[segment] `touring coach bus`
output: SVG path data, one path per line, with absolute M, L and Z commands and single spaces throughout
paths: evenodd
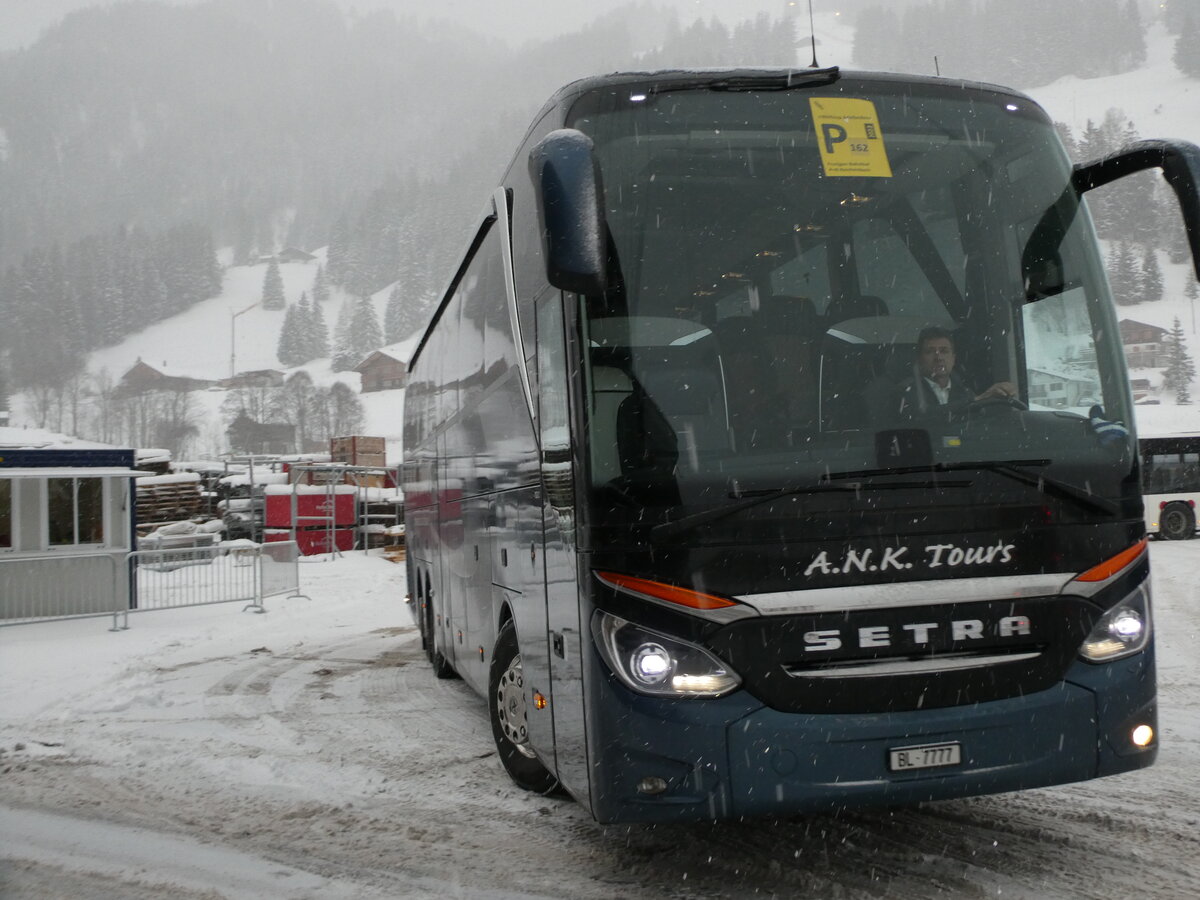
M 1200 434 L 1176 434 L 1140 438 L 1139 442 L 1142 458 L 1142 479 L 1147 533 L 1167 540 L 1191 540 L 1197 534 L 1197 505 L 1200 501 Z
M 483 215 L 411 363 L 404 430 L 409 592 L 432 666 L 487 696 L 499 758 L 517 784 L 537 792 L 566 791 L 602 822 L 707 820 L 871 804 L 901 804 L 1078 781 L 1149 766 L 1158 750 L 1152 624 L 1137 445 L 1118 327 L 1083 194 L 1134 171 L 1160 167 L 1178 195 L 1200 269 L 1200 149 L 1180 142 L 1140 142 L 1093 164 L 1072 167 L 1048 117 L 1030 98 L 993 85 L 812 69 L 634 73 L 585 79 L 559 90 L 538 115 Z M 1086 406 L 1041 404 L 1031 389 L 1066 370 Z M 927 352 L 940 358 L 945 385 L 924 365 Z

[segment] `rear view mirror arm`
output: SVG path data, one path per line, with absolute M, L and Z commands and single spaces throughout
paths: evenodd
M 1144 169 L 1161 168 L 1166 181 L 1176 193 L 1183 216 L 1185 229 L 1192 254 L 1196 275 L 1200 280 L 1200 148 L 1190 142 L 1166 140 L 1145 140 L 1132 143 L 1107 156 L 1089 163 L 1076 165 L 1072 177 L 1072 183 L 1077 192 L 1081 194 Z

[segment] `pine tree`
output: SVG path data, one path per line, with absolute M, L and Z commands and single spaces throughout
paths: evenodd
M 1173 61 L 1181 73 L 1191 78 L 1200 78 L 1200 26 L 1194 18 L 1188 16 L 1184 21 L 1181 31 L 1175 45 L 1173 56 Z
M 313 303 L 318 306 L 328 301 L 330 296 L 329 282 L 326 275 L 324 266 L 318 266 L 317 272 L 314 278 L 312 289 L 312 293 Z
M 1055 121 L 1054 126 L 1055 130 L 1058 134 L 1067 152 L 1069 158 L 1073 161 L 1080 161 L 1079 144 L 1075 139 L 1072 130 L 1068 124 L 1060 121 Z
M 281 276 L 277 260 L 273 258 L 268 266 L 264 279 L 261 304 L 263 309 L 270 310 L 282 310 L 287 305 Z
M 346 216 L 342 214 L 334 225 L 328 242 L 324 275 L 330 283 L 340 285 L 345 283 L 347 268 L 345 259 L 349 234 L 349 227 Z M 314 285 L 314 296 L 317 290 Z
M 1196 375 L 1193 361 L 1187 351 L 1183 330 L 1179 318 L 1175 316 L 1167 350 L 1167 365 L 1164 372 L 1163 385 L 1164 389 L 1174 391 L 1177 404 L 1183 405 L 1190 404 L 1190 385 Z
M 323 358 L 330 356 L 329 334 L 322 306 L 314 300 L 309 309 L 307 326 L 307 346 L 310 359 Z
M 1136 0 L 1127 0 L 1121 15 L 1121 28 L 1117 36 L 1120 40 L 1119 48 L 1120 58 L 1119 71 L 1129 71 L 1145 64 L 1147 56 L 1147 49 L 1145 41 L 1145 27 L 1142 21 Z
M 351 335 L 351 325 L 354 314 L 353 309 L 354 301 L 348 298 L 341 306 L 336 323 L 332 345 L 332 367 L 335 372 L 350 370 L 362 360 L 354 358 L 354 351 Z
M 312 319 L 311 307 L 306 292 L 302 292 L 300 299 L 296 305 L 297 335 L 296 341 L 300 357 L 299 364 L 307 363 L 317 355 L 312 352 L 312 335 L 311 331 Z
M 384 339 L 387 344 L 397 343 L 409 335 L 404 332 L 405 324 L 405 299 L 401 283 L 398 280 L 389 296 L 385 310 L 384 321 Z
M 1139 276 L 1140 290 L 1140 300 L 1152 302 L 1160 300 L 1163 294 L 1163 281 L 1161 269 L 1159 265 L 1156 252 L 1153 248 L 1147 248 L 1142 259 Z
M 373 301 L 367 296 L 360 296 L 355 303 L 351 327 L 351 342 L 357 357 L 352 365 L 357 365 L 368 354 L 384 344 L 383 333 Z
M 1140 301 L 1138 274 L 1134 257 L 1130 245 L 1126 242 L 1122 241 L 1117 243 L 1114 251 L 1110 254 L 1107 267 L 1111 290 L 1116 303 L 1123 305 L 1131 305 Z
M 1177 35 L 1182 31 L 1191 15 L 1188 8 L 1194 4 L 1194 0 L 1163 0 L 1159 4 L 1162 20 L 1169 33 Z
M 1189 272 L 1185 274 L 1185 284 L 1183 292 L 1184 297 L 1188 300 L 1191 309 L 1192 327 L 1193 335 L 1196 331 L 1196 316 L 1195 305 L 1199 294 L 1200 296 L 1200 284 Z
M 281 328 L 277 349 L 277 358 L 282 365 L 289 368 L 299 365 L 307 361 L 303 344 L 303 322 L 300 316 L 299 307 L 295 305 L 288 305 Z

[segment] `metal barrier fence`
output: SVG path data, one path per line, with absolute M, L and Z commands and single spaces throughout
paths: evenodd
M 36 557 L 0 557 L 0 624 L 17 624 L 53 618 L 70 618 L 110 614 L 119 602 L 129 603 L 129 583 L 124 551 L 113 554 L 59 554 Z
M 296 543 L 288 541 L 262 545 L 228 546 L 139 550 L 117 555 L 73 556 L 0 560 L 0 624 L 13 624 L 79 616 L 112 615 L 112 631 L 128 628 L 128 613 L 231 602 L 245 602 L 245 609 L 264 613 L 264 598 L 282 595 L 305 597 L 299 590 L 299 551 Z M 107 577 L 97 577 L 96 565 L 108 564 Z

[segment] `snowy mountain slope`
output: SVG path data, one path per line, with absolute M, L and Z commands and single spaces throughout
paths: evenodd
M 1200 81 L 1184 77 L 1176 68 L 1172 60 L 1175 39 L 1159 24 L 1147 29 L 1148 62 L 1142 68 L 1125 74 L 1091 79 L 1067 77 L 1048 85 L 1028 91 L 1055 120 L 1067 123 L 1075 134 L 1081 133 L 1089 119 L 1099 124 L 1109 109 L 1119 109 L 1133 122 L 1143 138 L 1176 138 L 1200 144 Z
M 1089 119 L 1099 122 L 1110 108 L 1118 108 L 1133 122 L 1143 136 L 1180 138 L 1200 143 L 1200 82 L 1182 77 L 1172 64 L 1173 38 L 1157 25 L 1148 32 L 1149 61 L 1144 68 L 1123 75 L 1092 79 L 1066 78 L 1030 92 L 1056 120 L 1065 121 L 1078 134 Z M 260 301 L 266 265 L 226 268 L 223 293 L 173 318 L 154 325 L 118 345 L 93 353 L 88 364 L 92 372 L 106 369 L 115 380 L 139 358 L 173 373 L 215 379 L 230 375 L 231 316 Z M 1193 358 L 1200 358 L 1200 335 L 1193 324 L 1199 315 L 1182 292 L 1187 279 L 1195 276 L 1187 266 L 1172 265 L 1160 253 L 1164 282 L 1163 300 L 1121 308 L 1118 315 L 1169 329 L 1176 315 L 1183 324 Z M 275 354 L 284 312 L 253 308 L 238 317 L 233 327 L 236 370 L 281 368 Z M 816 14 L 817 53 L 820 64 L 852 66 L 853 30 L 850 17 L 830 12 Z M 369 433 L 383 435 L 389 440 L 389 458 L 398 461 L 403 391 L 386 391 L 362 396 Z M 1173 430 L 1200 431 L 1200 404 L 1175 408 L 1172 397 L 1163 396 L 1160 406 L 1138 408 L 1142 432 Z M 281 264 L 287 302 L 296 303 L 302 291 L 309 291 L 323 251 L 314 262 Z M 327 359 L 301 366 L 321 385 L 339 379 L 358 389 L 359 377 L 354 373 L 332 373 Z M 331 332 L 343 297 L 336 291 L 324 310 Z M 215 416 L 224 395 L 214 392 L 203 398 L 202 404 Z M 373 295 L 381 318 L 390 287 Z M 806 65 L 812 52 L 806 43 L 797 49 L 798 64 Z M 205 429 L 215 444 L 222 439 L 219 423 Z M 1160 372 L 1139 370 L 1134 375 L 1160 382 Z M 1200 402 L 1199 383 L 1192 392 Z

